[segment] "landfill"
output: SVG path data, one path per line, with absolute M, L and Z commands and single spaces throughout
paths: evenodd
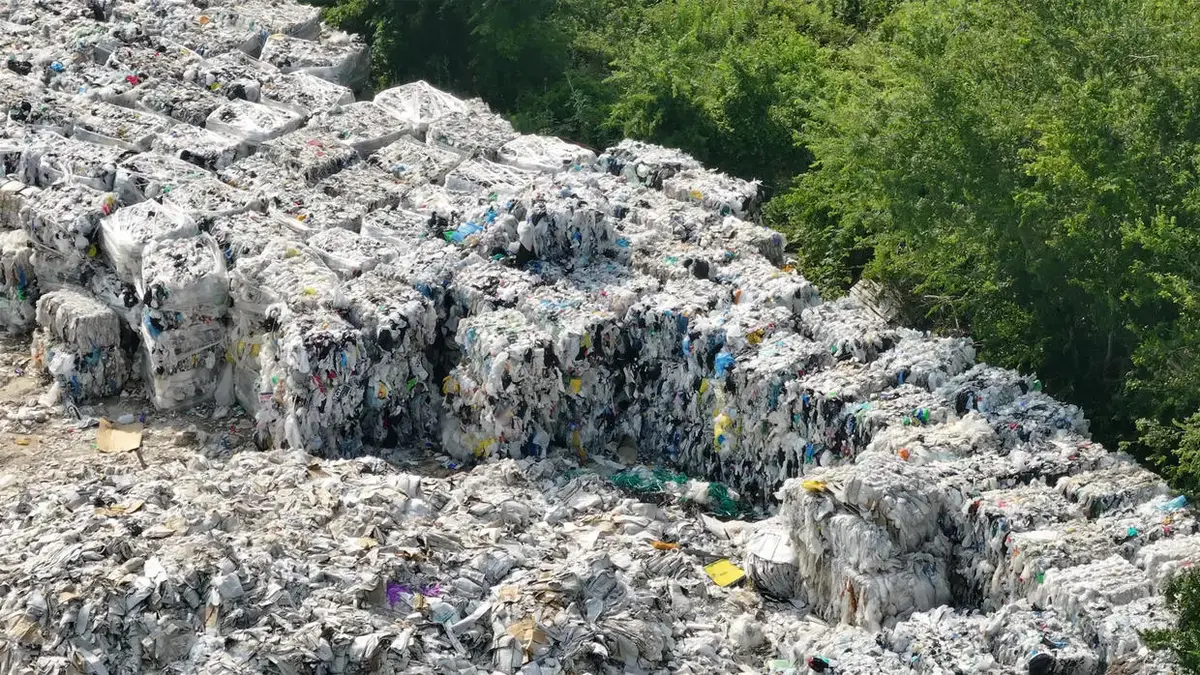
M 824 299 L 789 258 L 786 238 L 760 224 L 760 184 L 710 170 L 684 152 L 630 139 L 598 152 L 556 138 L 522 134 L 485 104 L 415 81 L 368 94 L 369 53 L 362 40 L 321 24 L 319 9 L 285 0 L 77 2 L 12 0 L 0 8 L 0 103 L 6 112 L 0 136 L 0 406 L 0 672 L 108 674 L 563 673 L 1175 673 L 1170 657 L 1146 648 L 1140 631 L 1173 625 L 1161 591 L 1171 577 L 1200 563 L 1200 524 L 1190 503 L 1134 459 L 1091 442 L 1083 411 L 1050 395 L 1036 377 L 978 363 L 972 342 L 903 328 L 887 289 L 864 281 L 843 298 Z

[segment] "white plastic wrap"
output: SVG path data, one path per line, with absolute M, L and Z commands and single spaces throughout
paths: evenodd
M 354 232 L 332 229 L 314 234 L 307 242 L 310 247 L 319 254 L 329 268 L 344 278 L 351 278 L 375 268 L 378 264 L 392 260 L 398 255 L 398 251 L 389 245 Z
M 556 173 L 561 171 L 574 170 L 578 171 L 595 163 L 597 155 L 592 151 L 554 137 L 529 135 L 521 135 L 506 143 L 499 149 L 497 160 L 502 163 L 523 169 L 545 173 Z
M 261 55 L 262 60 L 275 66 L 285 73 L 302 72 L 357 90 L 365 86 L 369 77 L 370 57 L 368 46 L 359 38 L 337 31 L 323 31 L 318 40 L 309 40 L 278 34 L 270 35 L 264 44 Z
M 164 312 L 177 312 L 193 317 L 221 317 L 227 311 L 229 281 L 223 256 L 214 239 L 208 233 L 193 237 L 153 241 L 148 244 L 143 252 L 141 273 L 137 289 L 144 305 L 148 308 Z
M 105 218 L 100 228 L 100 248 L 120 279 L 131 283 L 141 278 L 142 257 L 145 249 L 150 242 L 194 236 L 198 233 L 197 223 L 185 213 L 169 205 L 151 201 L 145 201 L 117 211 L 112 215 Z
M 301 126 L 303 119 L 298 113 L 276 107 L 271 107 L 241 99 L 233 99 L 225 103 L 210 114 L 204 124 L 207 129 L 226 136 L 234 138 L 251 145 L 261 144 L 295 130 Z
M 443 149 L 429 146 L 409 137 L 403 137 L 370 155 L 369 161 L 376 166 L 390 173 L 403 183 L 414 186 L 432 183 L 439 184 L 443 183 L 448 173 L 464 159 L 460 154 Z
M 310 126 L 330 135 L 353 148 L 364 158 L 379 149 L 394 142 L 410 132 L 410 128 L 398 118 L 371 101 L 360 101 L 338 107 L 324 114 L 319 118 L 310 122 Z
M 154 150 L 163 154 L 173 156 L 196 165 L 209 171 L 214 171 L 227 167 L 237 160 L 244 151 L 241 141 L 202 128 L 184 124 L 179 124 L 161 133 L 154 142 Z
M 467 108 L 467 102 L 437 89 L 422 80 L 377 92 L 374 98 L 374 102 L 400 119 L 417 133 L 423 136 L 431 123 L 452 112 L 464 112 Z

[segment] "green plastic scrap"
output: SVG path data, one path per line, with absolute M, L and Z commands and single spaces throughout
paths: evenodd
M 723 484 L 716 482 L 711 482 L 708 488 L 708 496 L 709 500 L 708 505 L 709 510 L 716 515 L 726 517 L 737 517 L 741 512 L 741 506 L 737 501 L 731 498 L 727 487 Z
M 643 467 L 636 467 L 617 473 L 611 477 L 611 482 L 618 487 L 639 493 L 652 493 L 661 492 L 666 483 L 671 482 L 681 485 L 687 481 L 687 476 L 681 473 L 676 473 L 660 468 L 649 470 Z

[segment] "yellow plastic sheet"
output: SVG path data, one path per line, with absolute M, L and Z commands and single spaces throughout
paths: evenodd
M 727 559 L 722 559 L 703 567 L 706 574 L 719 586 L 726 587 L 739 581 L 745 577 L 745 572 Z

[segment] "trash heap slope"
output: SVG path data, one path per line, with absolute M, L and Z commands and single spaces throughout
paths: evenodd
M 73 408 L 139 385 L 159 411 L 238 408 L 252 418 L 253 442 L 272 457 L 342 458 L 400 445 L 436 448 L 459 460 L 528 460 L 562 453 L 668 466 L 730 487 L 740 504 L 776 515 L 746 531 L 748 548 L 736 553 L 757 588 L 834 625 L 793 639 L 791 656 L 828 652 L 843 672 L 985 670 L 1052 662 L 1084 674 L 1135 658 L 1145 673 L 1166 667 L 1144 652 L 1135 630 L 1169 619 L 1157 594 L 1165 577 L 1196 560 L 1195 516 L 1153 474 L 1089 441 L 1082 411 L 1045 395 L 1036 379 L 976 362 L 971 342 L 897 327 L 870 288 L 826 303 L 786 258 L 784 236 L 756 224 L 759 185 L 711 171 L 681 151 L 628 140 L 599 153 L 553 138 L 519 134 L 480 100 L 463 100 L 418 81 L 363 97 L 370 54 L 360 39 L 321 25 L 317 8 L 273 0 L 160 3 L 15 0 L 0 10 L 0 109 L 2 322 L 12 332 L 32 332 L 33 365 L 53 382 L 53 395 Z M 338 555 L 327 540 L 317 558 L 271 546 L 234 553 L 247 512 L 217 516 L 192 510 L 130 535 L 212 534 L 231 550 L 205 567 L 180 544 L 138 552 L 76 536 L 51 556 L 12 560 L 5 606 L 11 663 L 100 672 L 188 666 L 221 673 L 229 658 L 294 673 L 318 663 L 336 673 L 439 654 L 375 614 L 388 575 L 316 570 Z M 544 636 L 540 617 L 515 632 L 485 603 L 516 565 L 482 578 L 450 610 L 414 599 L 413 612 L 468 622 L 444 635 L 460 670 L 482 666 L 486 650 L 496 669 L 627 669 L 680 668 L 678 645 L 712 632 L 657 626 L 643 613 L 605 626 L 604 594 L 564 592 L 569 629 Z M 322 608 L 281 620 L 247 604 L 296 606 L 333 588 L 354 598 L 349 647 L 332 648 L 326 625 L 263 651 L 264 635 L 322 623 Z M 105 526 L 63 487 L 63 496 L 36 509 L 18 500 L 9 535 L 18 538 L 28 522 Z M 65 588 L 44 562 L 97 563 L 86 588 Z M 262 522 L 247 531 L 328 528 L 328 516 Z M 778 645 L 778 634 L 760 640 L 743 621 L 735 641 Z M 664 589 L 617 564 L 643 594 Z M 164 493 L 183 489 L 184 474 L 159 477 Z M 664 550 L 694 577 L 695 555 Z M 296 567 L 267 571 L 265 558 L 277 553 Z M 1038 617 L 1070 638 L 1046 638 Z M 575 633 L 579 616 L 602 640 Z M 402 489 L 384 501 L 414 499 Z

